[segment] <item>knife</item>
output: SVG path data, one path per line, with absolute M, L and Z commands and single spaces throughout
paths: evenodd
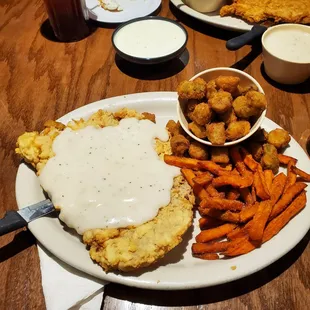
M 0 236 L 26 226 L 32 221 L 51 213 L 56 210 L 51 201 L 48 199 L 32 205 L 21 209 L 18 211 L 8 211 L 4 217 L 4 218 L 0 219 Z

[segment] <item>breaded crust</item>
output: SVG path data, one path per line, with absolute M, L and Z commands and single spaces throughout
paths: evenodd
M 182 235 L 185 233 L 192 223 L 193 214 L 192 209 L 194 202 L 194 197 L 190 187 L 182 176 L 177 176 L 174 181 L 174 185 L 171 191 L 171 200 L 170 204 L 160 209 L 157 216 L 152 220 L 137 227 L 125 229 L 100 229 L 90 230 L 85 233 L 83 237 L 84 243 L 90 246 L 90 254 L 91 258 L 103 267 L 107 271 L 115 270 L 130 271 L 153 264 L 182 241 Z
M 106 271 L 113 270 L 129 271 L 150 265 L 158 260 L 182 241 L 182 236 L 192 223 L 192 210 L 194 202 L 194 196 L 190 187 L 181 175 L 174 179 L 174 184 L 171 190 L 171 200 L 169 205 L 162 207 L 154 219 L 137 227 L 130 227 L 119 229 L 98 229 L 90 230 L 84 233 L 83 238 L 84 243 L 89 246 L 91 258 L 102 266 Z M 120 120 L 124 118 L 133 117 L 140 119 L 153 119 L 152 114 L 141 114 L 133 110 L 126 109 L 122 109 L 114 113 L 100 110 L 92 115 L 88 120 L 81 119 L 69 122 L 67 126 L 53 121 L 49 121 L 45 123 L 46 128 L 40 132 L 26 132 L 18 138 L 16 151 L 24 160 L 32 165 L 36 170 L 38 174 L 44 167 L 47 161 L 55 155 L 52 149 L 53 142 L 60 132 L 67 127 L 76 130 L 89 126 L 103 127 L 108 126 L 117 126 Z M 163 159 L 164 154 L 172 154 L 170 143 L 169 141 L 165 142 L 157 139 L 155 148 L 160 158 Z

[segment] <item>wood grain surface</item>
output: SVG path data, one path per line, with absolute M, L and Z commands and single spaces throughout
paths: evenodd
M 93 25 L 99 27 L 88 38 L 76 43 L 59 43 L 54 40 L 45 21 L 47 17 L 41 0 L 2 0 L 0 4 L 0 180 L 0 217 L 4 216 L 6 210 L 16 209 L 14 186 L 19 159 L 14 153 L 15 142 L 18 135 L 27 130 L 34 130 L 40 128 L 46 119 L 55 119 L 72 110 L 91 102 L 114 96 L 139 92 L 160 91 L 174 91 L 179 82 L 192 76 L 202 70 L 218 66 L 230 66 L 244 70 L 253 76 L 264 88 L 269 103 L 267 116 L 291 133 L 295 139 L 305 144 L 310 132 L 310 88 L 309 81 L 303 85 L 286 87 L 277 84 L 268 79 L 262 69 L 262 57 L 259 43 L 245 47 L 236 52 L 227 51 L 225 47 L 226 40 L 238 34 L 209 26 L 184 15 L 164 0 L 159 15 L 177 20 L 186 27 L 189 37 L 186 51 L 181 58 L 163 66 L 147 67 L 131 65 L 116 57 L 111 44 L 111 36 L 114 29 L 113 25 Z M 111 284 L 106 287 L 102 308 L 107 309 L 213 309 L 309 309 L 310 299 L 310 251 L 308 234 L 291 252 L 267 268 L 253 275 L 238 281 L 209 288 L 180 292 L 160 292 L 142 290 Z M 0 237 L 0 310 L 45 309 L 40 277 L 39 261 L 34 237 L 26 229 Z

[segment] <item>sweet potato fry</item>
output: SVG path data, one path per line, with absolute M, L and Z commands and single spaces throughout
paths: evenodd
M 231 172 L 223 168 L 215 163 L 211 161 L 207 161 L 203 160 L 205 161 L 198 161 L 198 167 L 203 170 L 206 170 L 210 172 L 215 175 L 229 175 L 230 173 Z
M 276 204 L 283 192 L 286 182 L 287 177 L 286 176 L 284 173 L 281 173 L 277 175 L 273 180 L 270 192 L 272 205 Z
M 272 170 L 264 170 L 264 174 L 265 180 L 269 193 L 271 194 L 272 183 L 274 178 L 274 175 Z
M 234 240 L 245 237 L 248 238 L 249 238 L 248 232 L 251 227 L 252 223 L 252 221 L 251 221 L 246 224 L 247 225 L 241 226 L 236 227 L 233 231 L 227 234 L 227 238 L 230 240 Z
M 269 217 L 269 220 L 271 220 L 281 213 L 291 202 L 294 198 L 302 192 L 307 186 L 306 184 L 301 182 L 297 182 L 290 187 L 288 189 L 285 193 L 285 190 L 284 193 L 277 203 L 275 204 Z
M 212 228 L 219 226 L 223 224 L 224 224 L 224 222 L 215 218 L 213 218 L 209 216 L 206 216 L 199 219 L 199 226 L 201 230 Z
M 279 232 L 287 223 L 305 207 L 306 203 L 307 200 L 305 191 L 302 191 L 296 199 L 278 216 L 268 223 L 263 235 L 263 242 L 265 242 L 269 240 Z
M 265 194 L 266 192 L 266 197 L 268 197 L 267 199 L 271 198 L 270 197 L 270 193 L 265 179 L 265 175 L 264 173 L 261 165 L 260 164 L 257 168 L 257 170 L 259 174 L 261 181 L 261 182 L 263 186 Z
M 227 239 L 232 240 L 234 240 L 238 238 L 243 237 L 247 234 L 244 229 L 244 225 L 243 227 L 237 226 L 234 230 L 227 234 Z
M 293 172 L 291 168 L 295 165 L 293 161 L 289 161 L 288 165 L 287 166 L 287 178 L 285 186 L 283 191 L 286 192 L 289 187 L 296 183 L 297 175 Z
M 193 189 L 195 195 L 199 197 L 201 200 L 205 198 L 209 197 L 209 196 L 203 187 L 199 185 L 194 183 L 193 180 L 195 178 L 195 174 L 194 173 L 191 169 L 184 168 L 180 170 L 182 174 L 189 184 Z
M 238 223 L 240 220 L 239 212 L 237 212 L 225 211 L 225 212 L 221 214 L 220 219 L 226 222 L 234 223 Z
M 234 224 L 227 223 L 218 227 L 202 231 L 196 237 L 196 242 L 201 243 L 202 241 L 202 243 L 217 239 L 225 236 L 237 226 Z
M 239 211 L 243 208 L 244 204 L 242 202 L 235 200 L 231 200 L 213 197 L 209 197 L 211 198 L 205 198 L 201 201 L 200 206 L 202 208 L 208 208 L 222 210 Z
M 254 204 L 257 200 L 255 188 L 252 184 L 251 191 L 251 193 L 253 201 Z
M 232 200 L 237 200 L 240 196 L 240 191 L 236 189 L 232 189 L 228 192 L 227 197 L 227 199 Z
M 295 166 L 297 162 L 297 159 L 294 158 L 286 155 L 280 154 L 278 154 L 278 157 L 280 164 L 285 165 L 286 165 L 290 162 L 288 161 L 293 161 Z
M 248 253 L 255 249 L 256 247 L 254 244 L 245 237 L 242 237 L 242 238 L 231 241 L 231 243 L 236 243 L 232 246 L 233 245 L 227 247 L 229 248 L 224 252 L 222 253 L 223 255 L 233 257 L 231 256 L 236 256 Z
M 247 167 L 254 172 L 256 171 L 258 166 L 259 166 L 259 163 L 253 158 L 251 154 L 246 154 L 244 158 L 244 162 Z
M 195 257 L 205 260 L 215 260 L 219 259 L 219 258 L 218 254 L 214 253 L 207 253 L 203 254 L 195 255 Z
M 164 155 L 164 160 L 166 164 L 174 166 L 181 168 L 197 169 L 199 168 L 198 164 L 199 160 L 191 158 L 181 157 L 169 155 Z
M 254 174 L 254 178 L 253 183 L 255 188 L 255 192 L 257 196 L 263 200 L 266 200 L 270 198 L 270 196 L 268 192 L 266 192 L 266 185 L 265 183 L 265 187 L 263 183 L 264 179 L 263 177 L 262 179 L 263 173 L 261 173 L 257 170 Z
M 209 196 L 212 197 L 225 198 L 225 193 L 221 193 L 216 190 L 212 184 L 208 184 L 205 188 Z
M 228 171 L 232 171 L 232 165 L 230 164 L 223 165 L 222 163 L 221 167 L 226 170 Z
M 252 221 L 252 223 L 251 227 L 248 232 L 251 240 L 255 240 L 256 241 L 261 242 L 263 235 L 264 230 L 270 214 L 272 209 L 272 205 L 270 200 L 266 200 L 261 202 L 260 202 L 257 210 Z
M 244 202 L 249 205 L 253 204 L 254 202 L 252 195 L 248 188 L 241 188 L 239 189 L 240 191 L 241 197 Z
M 252 205 L 248 205 L 243 208 L 240 213 L 240 222 L 246 222 L 253 218 L 258 208 L 259 204 L 257 202 Z
M 219 187 L 229 185 L 235 188 L 244 188 L 248 187 L 252 185 L 253 179 L 246 177 L 235 175 L 228 175 L 224 176 L 220 176 L 212 180 L 212 183 L 214 187 Z
M 197 176 L 193 179 L 193 182 L 199 185 L 203 186 L 211 182 L 213 178 L 213 176 L 208 172 L 206 172 Z
M 309 182 L 310 182 L 310 174 L 309 174 L 302 170 L 297 168 L 296 166 L 292 166 L 291 169 L 295 174 L 301 177 L 304 181 Z
M 220 210 L 214 209 L 204 208 L 198 207 L 199 212 L 201 216 L 209 216 L 216 219 L 226 222 L 234 223 L 238 223 L 240 221 L 239 217 L 239 213 L 237 212 L 226 211 L 224 212 Z
M 228 246 L 228 242 L 226 241 L 222 242 L 204 243 L 193 243 L 192 246 L 192 253 L 196 254 L 213 253 L 221 252 L 227 250 Z
M 240 152 L 239 147 L 232 147 L 229 151 L 230 155 L 235 166 L 239 173 L 243 176 L 249 176 L 253 174 L 251 172 L 247 170 L 246 166 L 243 161 Z

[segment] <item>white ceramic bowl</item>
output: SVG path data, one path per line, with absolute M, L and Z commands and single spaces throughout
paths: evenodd
M 310 77 L 310 53 L 309 49 L 310 41 L 310 27 L 305 25 L 291 24 L 283 24 L 271 27 L 263 34 L 262 39 L 264 66 L 266 74 L 274 81 L 284 84 L 298 84 L 303 82 Z M 307 60 L 299 61 L 294 55 L 294 51 L 299 49 L 302 50 L 308 54 Z M 294 32 L 302 34 L 299 44 L 293 41 L 292 33 Z M 291 49 L 292 53 L 288 53 L 289 49 Z M 284 43 L 283 38 L 287 38 Z
M 235 76 L 240 78 L 240 85 L 243 86 L 255 85 L 261 93 L 265 94 L 261 86 L 253 77 L 246 73 L 240 70 L 235 69 L 226 67 L 220 67 L 216 68 L 208 69 L 197 74 L 189 80 L 191 81 L 199 77 L 207 81 L 214 79 L 221 75 L 228 76 Z M 198 138 L 188 129 L 188 122 L 183 112 L 183 108 L 185 108 L 181 105 L 186 103 L 180 100 L 177 106 L 177 112 L 178 118 L 182 127 L 187 134 L 194 139 L 199 142 L 206 145 L 211 146 L 222 147 L 231 146 L 239 143 L 247 139 L 257 131 L 261 125 L 265 117 L 266 113 L 266 108 L 262 113 L 258 120 L 256 122 L 251 128 L 250 132 L 242 138 L 232 141 L 227 142 L 222 145 L 213 145 L 210 141 Z
M 192 8 L 194 10 L 203 13 L 213 12 L 217 10 L 226 4 L 227 0 L 184 0 L 185 4 Z

